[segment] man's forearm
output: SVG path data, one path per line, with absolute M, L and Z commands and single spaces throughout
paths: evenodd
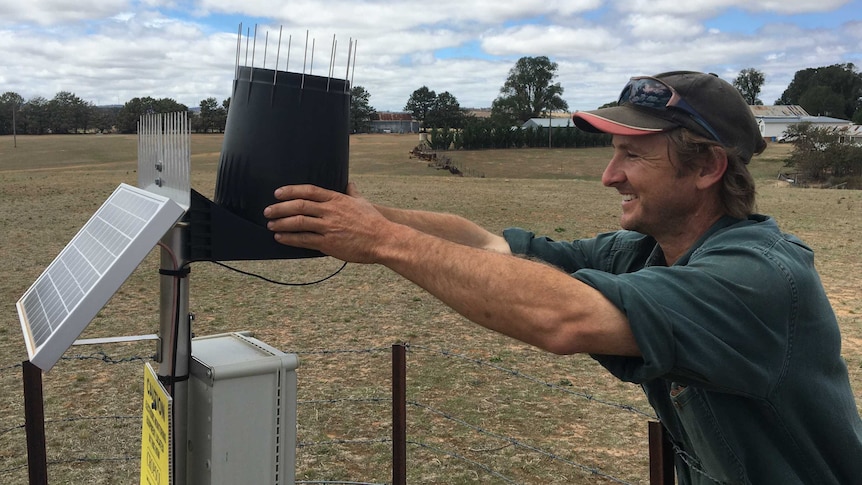
M 377 261 L 412 281 L 469 319 L 485 327 L 552 352 L 562 354 L 589 352 L 637 355 L 638 351 L 625 318 L 606 298 L 593 288 L 552 267 L 512 256 L 458 246 L 444 240 L 404 228 L 400 230 L 393 228 L 397 233 L 386 239 L 391 243 L 376 246 Z
M 426 211 L 401 209 L 375 205 L 376 209 L 388 219 L 399 224 L 405 225 L 422 232 L 459 244 L 476 248 L 492 250 L 506 254 L 510 253 L 508 245 L 503 238 L 462 217 L 451 214 Z

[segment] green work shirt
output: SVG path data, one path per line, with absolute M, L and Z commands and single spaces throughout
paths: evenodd
M 619 379 L 640 384 L 674 442 L 678 484 L 841 484 L 862 483 L 862 424 L 849 381 L 847 367 L 840 354 L 841 340 L 837 321 L 814 266 L 812 250 L 795 236 L 783 234 L 773 219 L 758 214 L 743 220 L 725 217 L 712 226 L 687 253 L 669 268 L 654 238 L 624 230 L 572 242 L 557 242 L 514 227 L 503 232 L 513 252 L 540 259 L 555 265 L 598 290 L 626 315 L 643 357 L 592 356 Z

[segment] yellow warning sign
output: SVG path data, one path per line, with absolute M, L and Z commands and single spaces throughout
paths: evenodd
M 173 482 L 171 470 L 172 446 L 171 434 L 172 424 L 172 399 L 159 381 L 156 373 L 150 364 L 146 363 L 144 375 L 141 457 L 140 485 L 171 485 Z

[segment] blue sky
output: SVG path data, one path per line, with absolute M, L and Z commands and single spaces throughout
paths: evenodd
M 204 98 L 228 98 L 235 67 L 238 24 L 251 29 L 258 24 L 258 55 L 267 31 L 270 36 L 267 65 L 272 68 L 279 26 L 283 28 L 283 55 L 288 35 L 292 40 L 290 71 L 300 71 L 306 31 L 315 43 L 315 75 L 327 72 L 333 34 L 338 41 L 333 72 L 343 78 L 349 40 L 357 40 L 356 70 L 350 76 L 371 94 L 370 103 L 380 111 L 402 109 L 411 92 L 424 85 L 437 92 L 449 91 L 465 107 L 489 107 L 519 57 L 546 55 L 558 64 L 558 78 L 570 109 L 591 109 L 612 100 L 629 77 L 681 69 L 710 71 L 732 82 L 740 70 L 752 67 L 762 71 L 767 79 L 760 97 L 768 105 L 780 96 L 798 70 L 848 62 L 862 69 L 862 2 L 841 0 L 784 0 L 780 1 L 706 0 L 685 3 L 678 0 L 521 0 L 512 3 L 495 0 L 438 0 L 434 2 L 387 0 L 189 1 L 161 0 L 30 0 L 0 3 L 0 46 L 5 58 L 0 70 L 0 92 L 13 91 L 28 99 L 39 96 L 50 99 L 59 91 L 69 91 L 95 104 L 119 104 L 137 96 L 168 97 L 191 106 Z

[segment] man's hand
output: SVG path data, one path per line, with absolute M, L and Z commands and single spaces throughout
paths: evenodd
M 310 185 L 296 185 L 280 187 L 275 192 L 275 197 L 281 201 L 266 208 L 263 213 L 269 220 L 267 227 L 275 233 L 275 239 L 282 244 L 316 250 L 345 261 L 363 263 L 376 263 L 375 249 L 379 246 L 386 229 L 393 224 L 380 214 L 371 203 L 360 196 L 354 184 L 350 183 L 345 194 Z

